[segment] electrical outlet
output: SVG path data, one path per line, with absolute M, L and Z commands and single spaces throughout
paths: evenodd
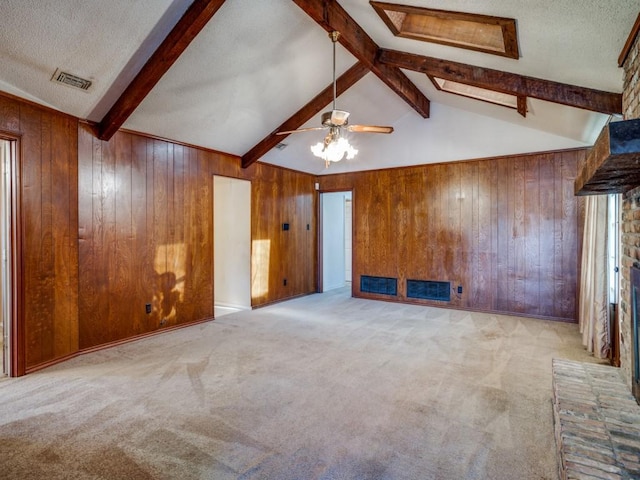
M 464 293 L 463 292 L 463 288 L 462 285 L 459 285 L 457 289 L 457 293 L 460 294 Z
M 286 277 L 283 281 L 283 285 L 286 286 L 287 286 L 287 281 Z
M 149 303 L 148 302 L 145 306 L 146 315 L 147 314 L 151 314 L 152 310 L 152 305 Z

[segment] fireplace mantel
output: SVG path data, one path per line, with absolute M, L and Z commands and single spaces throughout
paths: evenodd
M 633 188 L 640 186 L 640 119 L 634 119 L 608 123 L 603 129 L 585 161 L 581 167 L 575 182 L 575 195 L 581 195 L 608 194 L 613 193 L 624 193 Z

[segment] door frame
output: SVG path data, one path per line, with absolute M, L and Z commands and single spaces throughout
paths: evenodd
M 216 260 L 215 255 L 216 233 L 216 224 L 215 213 L 216 209 L 215 202 L 215 177 L 241 181 L 249 183 L 249 260 L 248 264 L 249 286 L 248 297 L 249 295 L 249 304 L 245 308 L 249 310 L 253 308 L 252 283 L 252 225 L 251 221 L 252 217 L 253 187 L 252 181 L 248 179 L 213 173 L 211 178 L 212 192 L 212 243 L 213 249 L 212 282 L 212 298 L 215 318 L 216 293 L 215 284 Z
M 623 195 L 619 194 L 607 194 L 607 267 L 609 279 L 607 287 L 609 302 L 609 322 L 611 351 L 610 354 L 610 361 L 613 366 L 620 367 L 620 351 L 621 347 L 620 326 L 621 317 L 620 312 L 621 283 L 621 275 L 622 265 L 621 258 L 622 247 L 621 242 L 622 208 Z M 611 282 L 612 278 L 616 282 L 612 290 Z
M 10 250 L 8 258 L 9 262 L 10 290 L 10 300 L 11 304 L 10 313 L 11 318 L 7 320 L 9 328 L 9 347 L 8 372 L 10 376 L 15 377 L 24 375 L 26 370 L 25 343 L 25 324 L 23 316 L 24 294 L 22 275 L 22 239 L 21 188 L 22 184 L 21 178 L 22 143 L 20 134 L 0 130 L 0 140 L 5 140 L 14 143 L 14 154 L 10 161 L 9 170 L 10 204 L 9 234 Z
M 322 195 L 326 193 L 344 193 L 351 192 L 352 210 L 351 234 L 352 250 L 351 267 L 352 274 L 351 291 L 351 295 L 354 296 L 354 283 L 353 279 L 354 265 L 354 260 L 355 256 L 353 246 L 355 242 L 355 222 L 353 222 L 353 216 L 355 209 L 355 192 L 353 188 L 337 188 L 335 189 L 326 189 L 318 190 L 317 215 L 318 223 L 317 232 L 317 266 L 316 271 L 317 273 L 316 286 L 317 284 L 316 293 L 323 293 L 323 224 L 324 220 L 323 215 L 323 199 Z

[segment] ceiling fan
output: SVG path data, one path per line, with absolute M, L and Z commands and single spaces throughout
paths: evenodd
M 303 128 L 295 130 L 277 132 L 278 135 L 320 130 L 329 130 L 323 141 L 311 147 L 312 152 L 317 156 L 325 160 L 326 168 L 332 162 L 340 161 L 346 153 L 347 159 L 353 158 L 357 152 L 348 142 L 348 141 L 342 134 L 343 129 L 349 132 L 366 133 L 380 133 L 389 134 L 393 132 L 393 127 L 387 126 L 361 125 L 348 125 L 348 118 L 350 113 L 346 111 L 336 109 L 336 44 L 341 34 L 337 31 L 331 31 L 329 36 L 333 43 L 333 101 L 332 110 L 323 113 L 321 119 L 322 127 L 315 127 Z

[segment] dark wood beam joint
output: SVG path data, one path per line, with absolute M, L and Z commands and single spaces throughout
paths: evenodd
M 515 74 L 466 64 L 403 52 L 383 49 L 378 56 L 378 61 L 387 65 L 420 72 L 440 78 L 467 84 L 478 87 L 519 96 L 525 96 L 560 104 L 607 114 L 622 114 L 622 94 L 608 92 Z
M 517 110 L 519 114 L 526 118 L 527 110 L 527 97 L 523 96 L 517 96 Z
M 406 75 L 398 68 L 389 69 L 389 66 L 376 62 L 371 70 L 375 74 L 399 96 L 415 110 L 419 114 L 424 118 L 430 118 L 430 102 L 428 98 L 422 94 Z
M 190 6 L 171 31 L 127 87 L 102 120 L 97 127 L 97 135 L 102 140 L 108 141 L 124 123 L 152 89 L 186 49 L 191 42 L 200 32 L 223 4 L 225 0 L 194 0 Z
M 580 166 L 575 183 L 575 194 L 579 196 L 599 194 L 624 193 L 640 185 L 640 119 L 635 119 L 616 122 L 611 122 L 604 127 L 586 159 Z
M 429 118 L 430 102 L 399 68 L 381 64 L 376 60 L 380 50 L 378 46 L 347 12 L 334 0 L 293 0 L 301 9 L 328 32 L 336 30 L 340 32 L 339 42 L 353 55 L 368 68 L 424 118 Z

